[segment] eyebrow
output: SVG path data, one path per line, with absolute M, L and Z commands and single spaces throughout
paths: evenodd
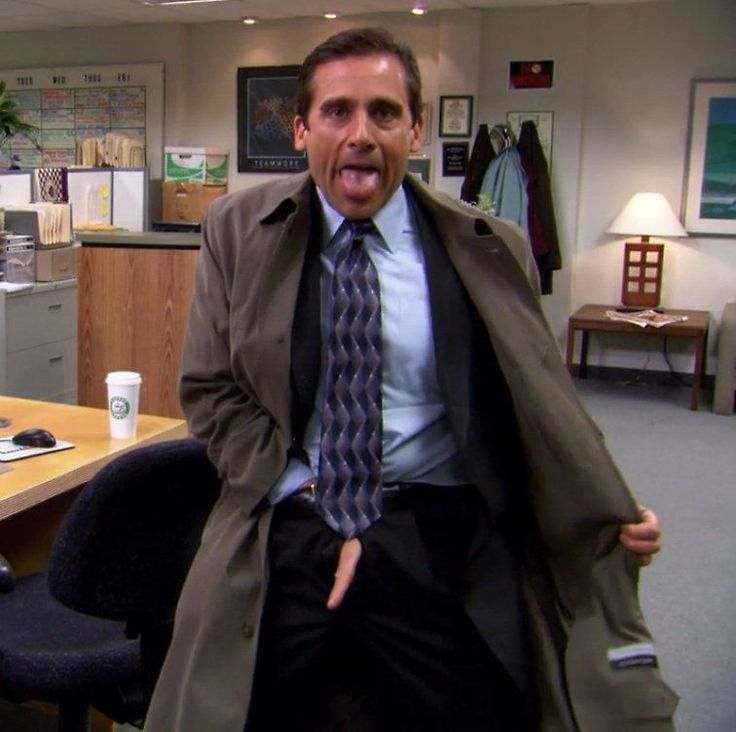
M 351 108 L 356 106 L 355 100 L 350 97 L 344 96 L 332 97 L 325 99 L 319 106 L 320 111 L 329 109 L 335 106 L 344 106 Z M 398 112 L 403 108 L 402 103 L 391 97 L 376 97 L 368 101 L 368 108 L 372 110 L 378 107 L 389 107 Z

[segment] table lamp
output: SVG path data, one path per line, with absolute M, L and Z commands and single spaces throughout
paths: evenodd
M 631 307 L 652 308 L 660 304 L 664 251 L 664 245 L 660 243 L 650 243 L 650 236 L 665 237 L 687 237 L 687 233 L 673 212 L 665 197 L 661 193 L 641 192 L 633 196 L 608 228 L 608 233 L 640 236 L 640 242 L 626 242 L 624 257 L 621 300 L 623 305 Z

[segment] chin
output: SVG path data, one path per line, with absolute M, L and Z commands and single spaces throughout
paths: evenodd
M 339 210 L 347 219 L 362 219 L 371 217 L 380 209 L 380 205 L 373 203 L 357 204 L 351 203 L 342 206 Z

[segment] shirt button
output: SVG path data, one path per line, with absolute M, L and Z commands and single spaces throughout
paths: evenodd
M 241 632 L 243 637 L 247 639 L 252 638 L 254 634 L 254 629 L 252 625 L 247 623 L 243 623 L 241 627 Z

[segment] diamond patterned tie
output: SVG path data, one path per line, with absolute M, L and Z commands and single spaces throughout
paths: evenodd
M 364 237 L 375 228 L 371 220 L 350 221 L 352 240 L 338 253 L 333 280 L 333 321 L 328 343 L 328 358 L 321 432 L 319 476 L 315 493 L 317 511 L 331 527 L 347 538 L 352 538 L 363 531 L 380 517 L 382 508 L 381 454 L 382 450 L 381 371 L 381 330 L 380 291 L 376 270 L 363 246 Z

